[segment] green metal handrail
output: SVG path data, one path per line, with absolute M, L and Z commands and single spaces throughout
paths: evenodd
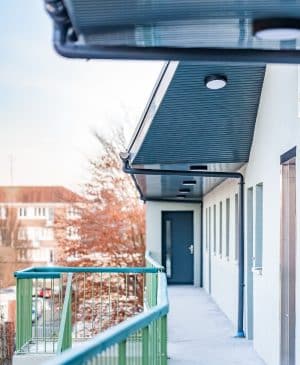
M 81 346 L 64 352 L 63 354 L 48 362 L 47 365 L 68 365 L 103 364 L 107 365 L 111 364 L 126 365 L 136 364 L 139 365 L 167 365 L 167 315 L 169 310 L 169 306 L 167 292 L 167 281 L 164 272 L 158 272 L 157 293 L 157 305 L 145 312 L 137 315 L 107 330 Z
M 31 268 L 15 273 L 17 284 L 16 338 L 16 353 L 23 353 L 31 352 L 38 353 L 54 353 L 57 342 L 57 336 L 59 328 L 58 323 L 61 314 L 63 302 L 63 295 L 62 286 L 65 275 L 58 273 L 37 273 L 33 278 L 26 275 L 33 269 Z M 54 288 L 58 287 L 58 293 L 54 296 Z M 47 289 L 51 294 L 45 295 Z
M 146 287 L 147 289 L 145 295 L 146 293 L 146 306 L 151 307 L 155 306 L 157 303 L 157 276 L 153 275 L 146 275 Z M 164 267 L 156 262 L 152 257 L 150 251 L 147 251 L 145 257 L 147 267 L 153 268 L 157 269 L 160 272 L 164 271 Z
M 72 292 L 72 273 L 68 273 L 67 285 L 65 295 L 61 321 L 58 339 L 57 349 L 56 353 L 59 354 L 63 351 L 71 347 L 72 347 L 72 310 L 71 306 Z
M 51 267 L 31 268 L 16 272 L 18 293 L 17 316 L 17 344 L 16 349 L 19 354 L 26 352 L 43 353 L 60 353 L 72 346 L 72 336 L 74 341 L 81 341 L 91 338 L 112 326 L 116 327 L 120 322 L 129 320 L 132 315 L 139 316 L 143 308 L 143 297 L 144 299 L 144 311 L 156 305 L 157 301 L 157 283 L 159 274 L 163 268 L 147 259 L 147 267 L 128 267 L 124 268 L 108 267 L 103 268 L 93 267 Z M 135 343 L 141 352 L 145 345 L 145 338 L 149 337 L 151 357 L 153 350 L 151 346 L 154 337 L 158 337 L 157 332 L 162 326 L 163 320 L 159 320 L 155 330 L 149 325 L 149 330 L 139 331 L 130 337 L 129 341 L 131 348 Z M 49 287 L 51 295 L 49 299 L 40 296 L 40 291 L 45 289 L 46 295 Z M 36 316 L 38 303 L 42 304 L 41 319 Z M 120 356 L 127 349 L 120 345 Z M 35 319 L 32 312 L 35 307 Z

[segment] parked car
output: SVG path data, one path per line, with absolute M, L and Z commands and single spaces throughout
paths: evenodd
M 51 297 L 52 293 L 52 292 L 51 288 L 42 288 L 38 290 L 38 297 L 45 298 L 47 299 Z

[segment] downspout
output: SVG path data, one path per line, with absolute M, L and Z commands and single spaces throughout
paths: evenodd
M 238 274 L 239 278 L 238 279 L 239 286 L 238 297 L 238 320 L 237 333 L 236 337 L 241 338 L 245 337 L 243 326 L 244 316 L 244 257 L 244 252 L 245 248 L 244 239 L 244 178 L 242 173 L 239 180 L 239 238 L 239 259 L 238 264 L 239 262 L 238 268 L 239 266 Z
M 203 241 L 203 221 L 204 223 L 203 214 L 203 201 L 201 201 L 200 204 L 200 265 L 201 269 L 200 274 L 200 287 L 203 288 L 203 260 L 203 246 L 204 248 Z
M 238 308 L 237 331 L 236 337 L 241 338 L 245 337 L 244 328 L 244 177 L 240 172 L 208 171 L 195 171 L 173 170 L 162 170 L 135 168 L 130 167 L 128 159 L 128 153 L 120 154 L 120 156 L 123 161 L 123 172 L 133 175 L 152 175 L 185 176 L 190 175 L 194 176 L 207 177 L 234 178 L 239 179 L 239 228 L 239 252 L 238 275 Z M 203 258 L 201 258 L 203 265 Z

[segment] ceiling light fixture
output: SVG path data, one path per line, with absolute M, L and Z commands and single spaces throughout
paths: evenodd
M 208 89 L 216 90 L 221 89 L 225 87 L 227 83 L 227 77 L 223 75 L 209 75 L 205 77 L 205 84 Z
M 196 180 L 185 180 L 181 183 L 186 186 L 192 185 L 190 186 L 196 185 Z
M 294 40 L 300 37 L 300 19 L 294 18 L 271 18 L 267 19 L 257 19 L 253 21 L 252 31 L 256 38 L 263 40 L 270 41 L 283 41 Z
M 190 191 L 190 189 L 188 188 L 180 188 L 179 191 L 181 193 L 189 193 Z
M 201 170 L 208 170 L 208 166 L 206 165 L 191 165 L 190 168 L 190 170 L 196 170 L 194 171 Z
M 180 194 L 176 195 L 177 198 L 181 198 L 182 199 L 186 198 L 186 195 L 184 194 Z

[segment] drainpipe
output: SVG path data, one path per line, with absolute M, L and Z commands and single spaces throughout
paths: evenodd
M 238 275 L 238 310 L 237 331 L 236 338 L 241 338 L 245 337 L 244 330 L 244 259 L 244 178 L 242 174 L 238 172 L 210 171 L 200 171 L 168 170 L 159 170 L 138 168 L 138 169 L 130 167 L 129 160 L 128 162 L 129 154 L 127 153 L 123 153 L 119 155 L 123 161 L 123 171 L 131 175 L 152 175 L 185 176 L 192 175 L 190 176 L 209 177 L 232 178 L 239 179 L 239 219 L 239 252 Z M 203 258 L 201 258 L 203 265 Z
M 245 337 L 243 326 L 244 317 L 243 313 L 244 307 L 244 245 L 245 247 L 244 238 L 244 178 L 242 173 L 239 180 L 239 238 L 239 255 L 238 268 L 239 266 L 238 274 L 239 278 L 238 279 L 239 286 L 238 297 L 238 320 L 237 333 L 236 337 L 241 338 Z
M 201 269 L 200 274 L 200 287 L 203 288 L 203 260 L 204 262 L 203 257 L 203 221 L 204 223 L 203 214 L 203 201 L 201 201 L 200 204 L 200 265 Z

